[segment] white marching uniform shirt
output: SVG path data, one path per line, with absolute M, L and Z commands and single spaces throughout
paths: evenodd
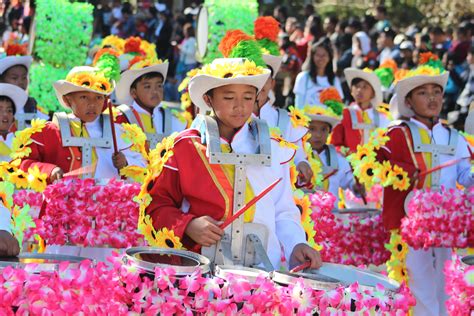
M 294 202 L 291 188 L 289 166 L 288 161 L 292 158 L 294 150 L 282 148 L 278 142 L 272 140 L 272 165 L 268 167 L 256 166 L 249 165 L 246 169 L 247 178 L 255 195 L 258 194 L 279 178 L 283 180 L 271 191 L 256 203 L 256 208 L 253 223 L 263 224 L 268 228 L 269 236 L 267 254 L 273 266 L 277 269 L 281 264 L 281 251 L 280 242 L 283 246 L 285 255 L 288 261 L 293 250 L 296 245 L 302 243 L 307 244 L 306 240 L 305 233 L 301 225 L 301 215 Z M 249 125 L 245 124 L 239 132 L 237 132 L 230 143 L 221 138 L 221 144 L 228 144 L 232 148 L 233 152 L 250 154 L 258 152 L 258 144 L 250 129 Z
M 314 151 L 314 155 L 318 155 L 323 165 L 327 167 L 334 167 L 329 165 L 331 151 L 332 152 L 336 154 L 337 162 L 337 172 L 328 178 L 329 184 L 328 191 L 336 197 L 334 207 L 337 208 L 339 200 L 339 188 L 342 188 L 344 190 L 348 189 L 353 190 L 355 183 L 354 177 L 350 166 L 348 161 L 339 153 L 335 150 L 332 151 L 328 148 L 333 145 L 326 145 L 322 152 L 318 154 L 317 151 Z
M 101 261 L 104 261 L 116 249 L 110 248 L 88 247 L 50 245 L 46 247 L 45 253 L 79 256 Z M 94 178 L 99 180 L 99 182 L 114 178 L 121 179 L 117 169 L 113 166 L 112 157 L 114 150 L 113 145 L 109 148 L 94 147 L 97 157 L 96 171 L 94 175 Z M 145 167 L 145 162 L 141 154 L 130 150 L 129 148 L 131 144 L 126 144 L 121 137 L 123 130 L 120 124 L 115 124 L 115 128 L 117 144 L 119 151 L 124 153 L 129 166 L 135 165 L 136 166 Z M 90 138 L 102 138 L 102 121 L 101 123 L 100 115 L 95 121 L 84 124 Z M 70 114 L 69 119 L 79 121 L 79 119 Z
M 161 134 L 164 129 L 164 122 L 163 113 L 161 109 L 162 105 L 160 104 L 153 109 L 153 113 L 151 115 L 154 127 L 156 132 Z M 172 133 L 175 132 L 180 132 L 186 129 L 186 123 L 181 122 L 178 118 L 171 114 L 171 129 Z M 140 114 L 146 114 L 150 115 L 151 114 L 140 106 L 134 101 L 131 107 Z M 141 115 L 140 118 L 141 120 Z
M 288 117 L 287 123 L 283 128 L 279 126 L 280 115 L 280 111 L 272 105 L 270 101 L 269 101 L 260 108 L 259 118 L 266 121 L 270 128 L 279 127 L 282 132 L 282 137 L 287 141 L 293 143 L 299 147 L 296 151 L 294 159 L 296 165 L 303 161 L 307 163 L 306 157 L 302 143 L 302 139 L 307 133 L 309 129 L 302 127 L 294 127 Z
M 451 259 L 451 248 L 432 248 L 416 250 L 410 247 L 406 259 L 407 268 L 409 275 L 409 285 L 410 289 L 416 298 L 417 304 L 414 308 L 414 315 L 419 316 L 448 315 L 445 304 L 448 297 L 445 291 L 445 277 L 443 271 L 446 261 Z M 474 176 L 470 171 L 471 167 L 470 162 L 470 156 L 467 143 L 463 137 L 458 136 L 455 155 L 440 154 L 440 164 L 456 159 L 465 158 L 458 163 L 440 170 L 440 184 L 446 188 L 456 188 L 456 182 L 466 187 L 470 187 L 474 185 Z M 427 131 L 431 139 L 431 144 L 445 145 L 449 145 L 450 131 L 440 123 L 433 126 L 432 130 L 428 129 L 424 124 L 413 118 L 410 121 Z

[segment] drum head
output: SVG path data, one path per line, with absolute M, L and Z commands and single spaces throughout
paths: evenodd
M 286 272 L 274 271 L 271 273 L 271 277 L 274 282 L 284 285 L 296 284 L 298 280 L 302 280 L 305 285 L 310 287 L 315 290 L 331 290 L 336 288 L 342 285 L 340 281 L 334 278 L 330 277 L 317 273 L 306 273 L 300 272 L 296 273 Z
M 346 286 L 358 282 L 362 286 L 371 287 L 375 287 L 379 284 L 383 285 L 386 289 L 393 292 L 397 291 L 400 286 L 400 284 L 380 274 L 372 272 L 367 270 L 363 270 L 358 268 L 337 264 L 324 263 L 322 267 L 316 270 L 311 270 L 311 274 L 317 274 L 322 275 L 339 280 Z
M 260 276 L 268 277 L 269 276 L 268 272 L 261 270 L 253 268 L 245 267 L 241 266 L 237 266 L 217 265 L 215 269 L 214 275 L 224 280 L 228 280 L 231 275 L 240 279 L 244 279 L 253 282 Z
M 473 266 L 474 264 L 474 255 L 470 255 L 463 257 L 461 260 L 463 263 L 469 266 Z
M 208 40 L 209 33 L 208 18 L 208 10 L 204 5 L 200 7 L 200 9 L 197 18 L 197 30 L 196 35 L 198 56 L 200 61 L 204 58 L 207 52 Z
M 338 215 L 338 214 L 343 215 L 376 215 L 381 213 L 381 209 L 371 208 L 349 208 L 347 209 L 336 209 L 332 210 L 332 213 Z
M 149 273 L 153 273 L 156 267 L 167 268 L 172 268 L 176 271 L 176 275 L 188 275 L 193 273 L 198 268 L 200 268 L 203 274 L 210 272 L 210 260 L 204 256 L 191 252 L 182 250 L 163 248 L 143 247 L 127 248 L 126 253 L 125 260 L 131 264 Z
M 70 262 L 72 266 L 77 265 L 82 261 L 87 260 L 94 261 L 87 258 L 75 256 L 63 255 L 58 254 L 34 253 L 20 253 L 18 257 L 0 257 L 0 268 L 10 266 L 14 268 L 25 268 L 29 264 L 36 264 L 37 266 L 34 270 L 34 272 L 50 271 L 54 271 L 58 270 L 59 266 L 62 262 Z

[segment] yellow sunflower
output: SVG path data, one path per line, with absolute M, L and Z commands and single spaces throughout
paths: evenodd
M 144 180 L 147 174 L 147 172 L 146 168 L 141 167 L 137 166 L 126 166 L 120 170 L 120 175 L 131 179 L 137 182 L 142 183 L 143 183 Z
M 123 53 L 124 50 L 125 40 L 115 35 L 109 35 L 103 39 L 101 45 L 102 47 L 106 47 L 108 46 L 113 47 L 113 48 L 121 53 Z
M 296 168 L 296 166 L 293 161 L 290 164 L 290 180 L 292 188 L 294 191 L 296 188 L 297 179 L 298 175 L 298 172 Z
M 33 131 L 31 128 L 27 128 L 21 131 L 17 131 L 15 134 L 15 138 L 12 141 L 12 151 L 10 155 L 12 159 L 19 159 L 24 158 L 29 156 L 32 150 L 29 146 L 32 142 L 31 137 L 33 133 Z
M 301 221 L 303 222 L 308 219 L 310 219 L 311 210 L 310 206 L 312 205 L 307 194 L 306 196 L 301 190 L 297 190 L 300 192 L 299 194 L 295 192 L 294 197 L 293 195 L 294 201 L 301 214 Z
M 392 261 L 390 265 L 389 266 L 387 262 L 387 267 L 388 277 L 400 283 L 409 281 L 408 280 L 408 273 L 406 267 L 406 265 L 401 262 L 397 260 Z
M 288 107 L 290 112 L 289 111 L 290 120 L 292 124 L 293 127 L 297 127 L 301 126 L 304 127 L 308 127 L 311 120 L 305 113 L 304 111 L 293 106 Z
M 175 235 L 173 230 L 168 230 L 166 227 L 161 230 L 159 230 L 156 234 L 156 240 L 158 245 L 163 248 L 182 249 L 183 247 L 179 237 Z
M 181 92 L 187 88 L 191 78 L 189 77 L 185 77 L 181 82 L 178 87 L 178 92 Z
M 403 170 L 404 169 L 396 165 L 393 165 L 391 180 L 393 187 L 396 190 L 403 191 L 407 190 L 410 186 L 410 180 L 407 172 Z
M 103 76 L 96 76 L 95 80 L 90 88 L 96 91 L 104 93 L 108 93 L 111 89 L 112 86 L 110 82 Z
M 322 187 L 323 185 L 323 181 L 324 177 L 323 172 L 323 167 L 321 162 L 317 159 L 310 157 L 308 160 L 309 163 L 313 174 L 311 181 L 314 187 Z
M 310 247 L 314 248 L 315 250 L 320 251 L 322 248 L 322 246 L 316 243 L 314 239 L 316 235 L 316 231 L 314 229 L 314 224 L 312 220 L 308 219 L 306 221 L 302 222 L 303 229 L 304 229 L 307 241 Z
M 138 125 L 134 124 L 125 123 L 121 124 L 122 128 L 123 128 L 123 132 L 121 136 L 123 140 L 127 143 L 131 143 L 131 150 L 142 154 L 142 156 L 147 157 L 146 144 L 146 136 L 142 129 Z
M 19 189 L 24 188 L 24 189 L 28 188 L 28 183 L 27 174 L 23 171 L 20 169 L 17 170 L 11 174 L 8 180 L 14 184 Z
M 4 181 L 0 182 L 0 201 L 6 208 L 11 209 L 11 208 L 13 204 L 13 198 L 12 198 L 14 191 L 14 187 L 12 183 Z
M 28 171 L 27 179 L 29 187 L 33 190 L 37 192 L 43 192 L 45 189 L 47 185 L 47 181 L 48 175 L 45 173 L 41 173 L 38 167 L 34 166 L 33 168 L 29 168 Z
M 279 143 L 280 147 L 285 148 L 296 150 L 298 149 L 298 146 L 295 144 L 287 141 L 282 137 L 276 134 L 272 134 L 271 137 L 271 138 Z
M 161 246 L 157 243 L 156 236 L 156 231 L 152 225 L 152 221 L 149 215 L 144 215 L 139 218 L 138 226 L 138 230 L 144 237 L 148 244 L 149 245 L 153 247 L 159 247 Z
M 162 169 L 170 157 L 174 154 L 173 152 L 174 144 L 174 140 L 177 134 L 176 133 L 172 135 L 163 139 L 162 142 L 158 143 L 154 149 L 150 150 L 149 157 L 149 168 L 152 172 L 155 177 L 161 173 Z
M 376 128 L 371 134 L 368 143 L 376 150 L 380 149 L 380 147 L 384 146 L 388 141 L 390 138 L 386 135 L 387 129 L 383 128 Z
M 148 196 L 150 191 L 153 187 L 155 182 L 155 178 L 157 178 L 149 171 L 151 170 L 147 170 L 147 174 L 144 179 L 141 186 L 141 190 L 137 198 L 140 199 L 144 198 L 147 194 Z
M 392 185 L 393 178 L 392 167 L 389 161 L 383 161 L 381 165 L 380 164 L 381 168 L 377 170 L 377 176 L 380 180 L 381 185 L 385 187 L 388 186 Z
M 381 167 L 380 163 L 379 163 L 374 160 L 370 160 L 366 158 L 354 169 L 354 175 L 356 175 L 360 183 L 365 185 L 367 189 L 368 188 L 371 188 L 376 182 L 377 169 L 381 168 Z
M 247 76 L 257 75 L 262 74 L 262 67 L 256 65 L 255 63 L 248 60 L 245 60 L 244 65 L 245 70 L 243 74 Z
M 180 99 L 181 103 L 181 109 L 184 110 L 185 110 L 192 105 L 192 102 L 190 98 L 189 92 L 186 92 L 182 94 Z
M 406 261 L 406 257 L 408 252 L 408 243 L 404 242 L 400 234 L 397 232 L 393 233 L 392 231 L 390 239 L 389 244 L 386 245 L 386 249 L 389 250 L 394 257 L 402 262 Z
M 92 88 L 93 85 L 95 81 L 93 76 L 92 73 L 88 72 L 80 72 L 82 73 L 77 73 L 70 75 L 68 75 L 65 80 L 75 85 L 83 87 Z
M 31 126 L 30 128 L 32 132 L 32 134 L 35 133 L 40 132 L 46 125 L 47 121 L 43 119 L 33 119 L 31 122 Z
M 367 158 L 370 160 L 375 160 L 376 156 L 376 154 L 373 149 L 373 147 L 367 145 L 367 144 L 365 145 L 357 145 L 357 150 L 354 156 L 355 161 L 361 161 L 365 158 Z

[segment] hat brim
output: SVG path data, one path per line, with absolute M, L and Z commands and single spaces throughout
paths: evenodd
M 375 107 L 382 103 L 383 101 L 382 89 L 380 81 L 376 74 L 372 72 L 368 72 L 358 69 L 352 68 L 348 68 L 344 70 L 344 74 L 347 80 L 349 88 L 352 86 L 352 82 L 355 78 L 359 78 L 364 80 L 368 82 L 372 87 L 374 91 L 374 97 L 372 100 L 372 106 Z
M 310 114 L 308 115 L 312 121 L 316 121 L 325 122 L 331 125 L 332 128 L 334 128 L 341 120 L 337 118 L 325 115 L 312 115 Z
M 241 84 L 253 86 L 257 88 L 257 92 L 259 92 L 265 84 L 270 75 L 270 71 L 264 70 L 267 72 L 262 74 L 250 76 L 239 76 L 232 78 L 218 78 L 213 76 L 207 75 L 198 75 L 192 78 L 189 84 L 189 92 L 192 103 L 193 103 L 204 113 L 212 110 L 207 104 L 204 100 L 203 96 L 210 90 L 219 87 L 227 85 L 236 84 Z
M 60 80 L 53 83 L 53 86 L 55 90 L 56 96 L 59 102 L 64 108 L 69 109 L 71 108 L 64 102 L 63 97 L 64 96 L 70 93 L 75 92 L 91 92 L 102 95 L 107 96 L 108 96 L 114 91 L 115 87 L 115 83 L 113 81 L 112 83 L 112 87 L 111 92 L 107 93 L 108 92 L 101 92 L 85 87 L 76 85 L 64 80 Z
M 15 108 L 15 112 L 18 113 L 24 113 L 24 107 L 27 101 L 28 97 L 28 96 L 24 90 L 12 84 L 0 83 L 0 94 L 1 96 L 5 96 L 11 99 Z
M 130 90 L 131 86 L 135 80 L 144 75 L 148 73 L 156 72 L 160 73 L 163 77 L 163 83 L 165 82 L 168 70 L 169 63 L 163 63 L 161 64 L 153 65 L 141 69 L 131 70 L 127 70 L 121 74 L 121 79 L 117 85 L 116 94 L 117 101 L 122 104 L 131 105 L 134 101 L 132 96 L 130 94 Z
M 282 62 L 282 56 L 276 56 L 267 54 L 263 54 L 262 57 L 265 63 L 272 69 L 273 73 L 272 78 L 275 78 L 281 66 Z
M 8 56 L 0 60 L 0 75 L 3 75 L 4 72 L 10 68 L 14 66 L 20 65 L 25 66 L 28 71 L 30 67 L 33 60 L 31 56 Z
M 399 81 L 395 88 L 395 94 L 390 103 L 390 111 L 398 114 L 405 117 L 412 117 L 416 114 L 406 105 L 406 97 L 410 92 L 416 88 L 426 84 L 436 84 L 442 87 L 444 91 L 446 85 L 449 77 L 449 72 L 444 73 L 439 75 L 420 75 L 407 78 Z

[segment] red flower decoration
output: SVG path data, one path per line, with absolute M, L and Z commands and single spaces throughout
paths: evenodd
M 141 38 L 139 37 L 129 37 L 126 41 L 124 47 L 124 53 L 138 53 L 144 55 L 145 55 L 144 51 L 140 49 L 141 43 Z
M 145 58 L 142 56 L 135 56 L 134 58 L 129 61 L 129 65 L 128 68 L 132 67 L 135 64 L 144 60 Z
M 248 40 L 252 40 L 253 38 L 244 32 L 240 30 L 231 30 L 226 32 L 226 33 L 219 44 L 218 48 L 224 56 L 224 57 L 228 57 L 230 54 L 233 48 L 242 41 Z
M 278 35 L 280 31 L 279 22 L 274 18 L 270 16 L 264 16 L 256 19 L 254 23 L 254 28 L 255 38 L 258 40 L 264 39 L 266 38 L 272 41 L 276 42 L 278 38 Z
M 439 57 L 431 52 L 428 52 L 424 53 L 420 53 L 419 60 L 419 64 L 422 65 L 429 62 L 431 60 L 435 61 L 440 59 L 439 58 Z
M 332 87 L 330 87 L 321 91 L 320 96 L 320 101 L 323 105 L 326 101 L 333 101 L 342 102 L 342 99 L 338 92 L 336 88 Z
M 7 56 L 25 56 L 27 53 L 27 46 L 26 44 L 22 45 L 16 44 L 9 44 L 6 49 L 6 52 Z

